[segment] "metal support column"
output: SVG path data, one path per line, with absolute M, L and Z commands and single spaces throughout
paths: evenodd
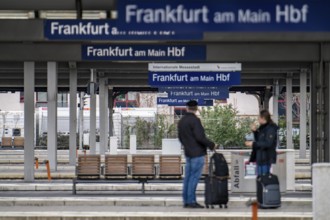
M 113 109 L 114 105 L 113 107 L 114 102 L 113 97 L 113 88 L 109 88 L 108 93 L 108 99 L 109 115 L 109 137 L 113 136 L 114 135 L 113 128 Z
M 325 162 L 329 163 L 330 161 L 330 120 L 330 63 L 328 62 L 326 63 L 325 64 L 325 70 L 324 72 L 326 77 L 325 84 L 326 95 L 324 96 L 325 98 L 324 102 L 325 106 L 326 117 L 325 128 L 325 134 L 324 153 L 324 162 Z
M 34 110 L 35 108 L 34 103 L 35 75 L 35 62 L 24 62 L 24 138 L 25 136 L 24 145 L 24 179 L 26 182 L 30 182 L 34 181 L 34 159 L 35 161 L 34 154 Z
M 318 133 L 318 105 L 318 94 L 319 86 L 318 82 L 319 64 L 317 63 L 313 63 L 313 67 L 311 75 L 311 138 L 311 147 L 310 145 L 311 151 L 311 162 L 313 163 L 317 163 L 318 161 L 318 146 L 319 142 Z
M 263 101 L 263 109 L 269 110 L 269 101 L 271 97 L 271 88 L 267 86 L 267 87 L 265 91 L 263 99 L 262 97 Z
M 307 70 L 303 69 L 305 70 L 301 70 L 300 75 L 300 146 L 299 157 L 302 158 L 306 158 L 306 151 L 307 139 L 306 141 L 307 133 Z
M 79 149 L 82 150 L 83 146 L 83 139 L 84 123 L 84 117 L 83 113 L 84 109 L 84 92 L 80 92 L 79 96 L 80 100 L 79 113 Z
M 48 88 L 47 97 L 48 108 L 47 125 L 47 141 L 48 157 L 50 165 L 51 170 L 56 171 L 57 169 L 57 88 L 57 82 L 58 78 L 57 67 L 57 63 L 55 62 L 48 62 L 47 65 L 47 90 Z
M 274 84 L 273 93 L 273 120 L 277 125 L 279 121 L 278 109 L 278 105 L 279 91 L 279 84 L 278 80 L 275 80 Z
M 107 116 L 106 111 L 107 113 L 107 100 L 105 100 L 106 86 L 106 79 L 104 78 L 100 78 L 99 81 L 99 113 L 100 121 L 99 119 L 100 126 L 99 124 L 100 130 L 100 154 L 104 155 L 106 150 L 107 138 L 106 128 L 108 125 L 106 120 L 105 119 Z
M 108 91 L 108 79 L 106 79 L 105 90 L 105 99 L 104 97 L 105 105 L 105 116 L 104 120 L 106 130 L 105 128 L 106 139 L 105 146 L 106 149 L 104 150 L 108 151 L 109 150 L 108 145 L 109 147 L 109 140 L 110 142 L 109 137 L 110 139 L 109 130 L 109 113 L 108 104 L 109 106 L 108 101 L 109 103 L 108 94 L 109 96 Z
M 78 69 L 74 68 L 70 70 L 70 127 L 69 148 L 69 159 L 70 165 L 75 165 L 76 163 L 76 159 L 77 139 L 77 70 Z
M 293 144 L 292 129 L 292 101 L 293 97 L 292 90 L 292 75 L 290 74 L 288 74 L 286 81 L 286 123 L 287 133 L 286 131 L 287 137 L 287 149 L 292 149 L 294 148 Z
M 96 96 L 94 87 L 96 84 L 96 70 L 92 69 L 91 72 L 91 85 L 92 85 L 90 89 L 90 136 L 89 140 L 90 152 L 92 154 L 96 154 Z

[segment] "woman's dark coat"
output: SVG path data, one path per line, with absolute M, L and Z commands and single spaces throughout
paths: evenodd
M 254 131 L 255 140 L 253 144 L 252 152 L 250 158 L 250 162 L 255 162 L 260 165 L 271 164 L 275 164 L 276 162 L 277 155 L 276 150 L 278 137 L 278 127 L 276 124 L 272 123 L 267 123 L 269 124 L 261 125 L 259 128 L 255 133 Z

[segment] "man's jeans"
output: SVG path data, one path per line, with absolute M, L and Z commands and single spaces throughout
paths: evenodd
M 196 203 L 196 189 L 199 181 L 202 174 L 204 163 L 204 156 L 200 156 L 202 157 L 196 157 L 192 158 L 190 157 L 186 157 L 185 175 L 183 189 L 183 201 L 185 205 L 189 204 L 193 204 Z
M 266 175 L 270 174 L 270 171 L 271 165 L 265 164 L 263 165 L 257 165 L 257 169 L 258 175 Z

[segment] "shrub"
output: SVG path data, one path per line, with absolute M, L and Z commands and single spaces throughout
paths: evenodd
M 245 135 L 250 132 L 250 124 L 254 121 L 250 118 L 238 118 L 238 111 L 231 105 L 227 105 L 225 106 L 220 106 L 203 108 L 201 112 L 202 121 L 207 135 L 210 139 L 218 144 L 222 145 L 225 147 L 240 147 L 244 146 Z

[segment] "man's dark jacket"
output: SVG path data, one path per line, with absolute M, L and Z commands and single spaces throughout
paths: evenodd
M 206 137 L 205 132 L 200 120 L 195 114 L 191 113 L 186 113 L 179 122 L 178 125 L 178 133 L 179 139 L 182 144 L 184 147 L 185 155 L 188 157 L 198 157 L 203 156 L 207 154 L 207 148 L 213 149 L 215 144 Z
M 277 141 L 278 127 L 276 124 L 272 123 L 267 123 L 269 124 L 261 125 L 259 128 L 255 133 L 254 131 L 255 140 L 253 143 L 253 148 L 252 153 L 250 158 L 250 162 L 255 162 L 260 165 L 268 165 L 276 163 L 277 155 L 276 151 Z

